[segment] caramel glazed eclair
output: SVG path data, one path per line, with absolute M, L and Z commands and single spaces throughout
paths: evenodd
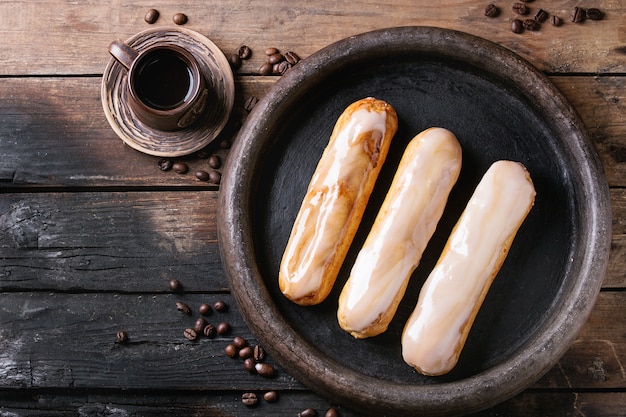
M 443 213 L 450 192 L 457 180 L 461 169 L 462 153 L 461 147 L 453 133 L 443 128 L 429 128 L 413 138 L 405 150 L 391 185 L 370 232 L 354 263 L 350 276 L 341 293 L 337 315 L 340 327 L 358 339 L 374 336 L 386 331 L 406 290 L 410 277 L 420 262 L 423 252 L 432 236 Z
M 387 155 L 391 141 L 397 130 L 398 122 L 395 110 L 386 102 L 369 97 L 350 104 L 337 120 L 328 143 L 317 165 L 298 213 L 282 258 L 279 271 L 279 287 L 286 297 L 299 305 L 313 305 L 322 302 L 329 294 L 336 280 L 338 273 L 359 225 L 376 180 Z
M 437 263 L 421 289 L 417 304 L 404 329 L 401 341 L 404 360 L 418 371 L 427 375 L 442 375 L 454 369 L 473 322 L 494 279 L 501 267 L 517 232 L 533 205 L 536 193 L 530 175 L 521 163 L 510 161 L 497 161 L 489 168 L 479 183 L 452 232 Z

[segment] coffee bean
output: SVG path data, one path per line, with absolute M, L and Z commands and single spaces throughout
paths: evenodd
M 279 50 L 277 48 L 273 47 L 268 47 L 270 48 L 266 48 L 265 53 L 268 57 L 269 56 L 279 53 Z
M 268 391 L 263 395 L 263 399 L 268 402 L 271 403 L 278 401 L 278 393 L 275 391 Z
M 279 63 L 274 63 L 272 67 L 272 74 L 277 75 L 279 74 Z
M 511 30 L 515 33 L 522 33 L 524 30 L 524 26 L 522 21 L 518 19 L 514 19 L 511 23 Z
M 250 373 L 256 373 L 255 364 L 254 360 L 251 358 L 246 358 L 243 362 L 244 369 Z
M 195 330 L 191 328 L 186 328 L 183 333 L 185 338 L 191 341 L 195 341 L 197 338 L 197 334 Z
M 274 367 L 268 364 L 263 362 L 260 362 L 255 364 L 255 368 L 258 374 L 264 377 L 268 378 L 272 378 L 274 377 L 276 373 Z
M 529 10 L 527 6 L 523 3 L 519 3 L 519 2 L 513 4 L 512 9 L 516 14 L 523 15 L 527 14 Z
M 226 322 L 222 322 L 218 324 L 217 329 L 216 329 L 218 334 L 223 335 L 228 335 L 226 334 L 230 333 L 231 329 L 230 325 Z
M 258 71 L 260 75 L 264 75 L 263 76 L 272 74 L 272 70 L 273 66 L 268 62 L 266 62 L 260 66 Z
M 180 174 L 185 174 L 187 173 L 189 169 L 187 164 L 183 162 L 175 162 L 172 166 L 172 170 L 177 173 Z
M 173 164 L 171 160 L 162 158 L 158 161 L 158 165 L 161 170 L 163 171 L 167 171 L 171 169 Z
M 536 31 L 540 29 L 540 25 L 536 20 L 532 19 L 525 19 L 523 22 L 524 29 L 532 31 Z
M 213 307 L 216 311 L 220 312 L 224 312 L 226 311 L 228 306 L 227 305 L 224 301 L 220 300 L 219 300 L 214 303 Z
M 559 16 L 553 15 L 550 17 L 550 21 L 553 26 L 559 26 L 562 24 L 562 20 Z
M 187 315 L 189 315 L 191 314 L 191 310 L 189 306 L 186 303 L 182 302 L 176 302 L 176 306 L 177 310 Z
M 252 110 L 257 103 L 258 103 L 258 99 L 254 96 L 249 96 L 244 105 L 244 109 L 248 112 L 252 111 Z
M 230 140 L 225 138 L 225 139 L 220 140 L 220 141 L 219 145 L 220 149 L 229 149 L 231 146 L 231 142 Z
M 205 319 L 201 317 L 200 317 L 195 321 L 194 326 L 194 330 L 198 333 L 202 333 L 207 323 Z
M 253 352 L 252 348 L 248 346 L 244 347 L 239 350 L 239 357 L 242 359 L 247 359 L 252 358 Z
M 236 358 L 238 355 L 238 350 L 234 344 L 231 343 L 227 345 L 224 350 L 226 355 L 231 358 Z
M 207 315 L 211 314 L 212 311 L 210 305 L 206 303 L 204 303 L 199 306 L 198 311 L 201 314 L 206 316 Z
M 281 53 L 277 53 L 270 55 L 268 59 L 268 62 L 273 65 L 274 64 L 282 62 L 285 58 L 284 57 Z
M 182 285 L 179 280 L 174 278 L 169 281 L 169 290 L 172 292 L 178 292 L 182 290 Z
M 298 416 L 299 417 L 315 417 L 318 415 L 316 410 L 312 408 L 307 408 L 299 413 Z
M 602 20 L 604 16 L 603 12 L 597 8 L 590 8 L 586 10 L 586 17 L 591 20 Z
M 248 407 L 253 407 L 257 405 L 258 399 L 255 393 L 246 393 L 242 394 L 242 403 Z
M 215 184 L 219 184 L 221 181 L 221 174 L 220 172 L 215 170 L 211 170 L 209 173 L 209 182 Z
M 248 346 L 248 343 L 243 337 L 237 336 L 233 339 L 232 343 L 236 346 L 236 347 L 240 349 L 244 347 Z
M 238 50 L 238 52 L 237 52 L 240 58 L 244 60 L 248 59 L 252 56 L 252 52 L 251 48 L 246 45 L 242 45 Z
M 325 412 L 325 417 L 338 417 L 338 413 L 335 408 L 332 408 L 328 409 L 326 413 Z
M 179 13 L 181 12 L 174 14 L 172 20 L 173 18 L 173 22 L 177 25 L 184 25 L 188 20 L 187 16 L 183 13 Z
M 548 13 L 546 12 L 542 9 L 538 9 L 535 14 L 534 16 L 534 20 L 540 23 L 542 23 L 546 21 L 548 17 Z
M 144 17 L 144 19 L 147 23 L 152 24 L 156 22 L 159 16 L 159 14 L 158 10 L 154 9 L 149 9 L 146 13 Z
M 575 23 L 580 23 L 584 22 L 586 16 L 586 12 L 584 8 L 579 7 L 575 7 L 572 11 L 571 21 Z
M 254 347 L 253 354 L 254 360 L 257 362 L 261 362 L 265 359 L 266 355 L 265 351 L 262 347 L 262 346 L 258 344 Z
M 292 66 L 289 62 L 285 61 L 283 61 L 278 64 L 278 73 L 281 73 L 279 74 L 284 75 Z
M 207 324 L 203 330 L 203 333 L 206 337 L 211 338 L 215 338 L 217 334 L 217 331 L 215 327 L 211 324 Z
M 235 70 L 239 69 L 242 65 L 242 61 L 239 55 L 235 53 L 234 53 L 229 56 L 229 62 L 232 69 Z
M 128 336 L 126 332 L 124 331 L 118 331 L 116 335 L 116 339 L 118 343 L 126 343 L 128 340 Z
M 300 58 L 295 52 L 289 51 L 285 53 L 285 59 L 288 63 L 292 65 L 296 65 L 301 59 Z
M 489 4 L 485 7 L 484 14 L 485 16 L 490 17 L 495 17 L 499 15 L 499 9 L 493 4 Z
M 211 155 L 208 160 L 208 166 L 214 169 L 219 169 L 221 166 L 221 160 L 219 156 L 217 155 Z
M 203 170 L 199 170 L 195 172 L 195 177 L 200 181 L 208 181 L 210 177 L 209 173 Z

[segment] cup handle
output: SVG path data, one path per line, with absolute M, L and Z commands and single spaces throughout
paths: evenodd
M 112 42 L 109 46 L 109 53 L 122 65 L 128 70 L 129 70 L 133 62 L 137 58 L 138 52 L 132 48 L 122 41 L 118 39 Z

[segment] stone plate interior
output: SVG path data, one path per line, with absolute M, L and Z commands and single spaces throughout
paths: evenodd
M 303 383 L 328 398 L 367 414 L 406 415 L 455 415 L 480 410 L 513 396 L 540 378 L 564 353 L 588 317 L 602 282 L 608 256 L 611 218 L 607 183 L 586 129 L 571 106 L 547 79 L 522 58 L 499 46 L 464 33 L 429 27 L 402 27 L 366 33 L 339 41 L 304 60 L 290 70 L 256 106 L 237 139 L 226 166 L 220 195 L 219 230 L 223 263 L 237 302 L 251 329 L 276 360 Z M 456 368 L 446 376 L 425 377 L 403 362 L 399 336 L 414 306 L 420 289 L 478 181 L 492 162 L 501 159 L 521 161 L 529 170 L 537 191 L 536 203 L 522 227 L 478 315 Z M 336 316 L 338 296 L 387 190 L 406 144 L 418 133 L 431 126 L 445 127 L 455 133 L 463 149 L 463 167 L 444 214 L 386 334 L 358 341 L 338 327 Z M 398 112 L 399 128 L 356 237 L 330 297 L 317 307 L 302 307 L 289 302 L 279 291 L 277 281 L 279 264 L 300 204 L 337 118 L 350 103 L 369 95 L 389 102 Z

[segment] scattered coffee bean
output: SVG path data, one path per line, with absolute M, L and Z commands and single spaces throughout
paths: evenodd
M 280 53 L 276 53 L 271 55 L 270 55 L 268 59 L 268 62 L 273 65 L 281 62 L 285 60 L 284 56 Z
M 248 343 L 243 337 L 237 336 L 233 339 L 232 343 L 239 349 L 248 346 Z
M 235 70 L 239 69 L 242 65 L 242 61 L 239 55 L 235 53 L 234 53 L 229 56 L 229 62 L 232 69 Z
M 272 73 L 276 75 L 280 74 L 279 73 L 279 63 L 274 63 L 272 66 Z
M 189 306 L 186 303 L 182 302 L 176 302 L 176 306 L 177 310 L 187 315 L 189 315 L 191 314 L 191 310 Z
M 548 13 L 546 12 L 542 9 L 538 9 L 535 14 L 533 19 L 539 23 L 542 23 L 546 21 L 548 17 Z
M 242 359 L 247 359 L 252 358 L 253 354 L 253 351 L 251 347 L 247 346 L 242 348 L 239 351 L 239 357 Z
M 178 12 L 180 13 L 175 13 L 172 18 L 174 23 L 177 25 L 182 25 L 186 24 L 188 20 L 187 16 L 183 13 Z
M 493 4 L 489 4 L 485 7 L 484 14 L 485 16 L 490 17 L 495 17 L 499 15 L 499 9 Z
M 220 140 L 220 141 L 219 145 L 220 149 L 228 149 L 231 147 L 231 143 L 230 139 L 226 139 L 227 138 Z
M 317 417 L 317 415 L 318 415 L 316 410 L 312 408 L 307 408 L 299 413 L 298 416 L 299 417 Z
M 277 48 L 273 47 L 268 47 L 270 48 L 266 48 L 265 53 L 268 57 L 269 56 L 279 53 L 279 50 Z
M 214 303 L 213 307 L 216 311 L 221 312 L 225 312 L 227 309 L 227 305 L 224 301 L 220 300 L 219 300 Z
M 275 391 L 268 391 L 263 395 L 263 399 L 268 402 L 271 403 L 278 401 L 278 393 Z
M 518 2 L 513 4 L 512 9 L 516 14 L 523 15 L 527 14 L 529 10 L 527 6 L 523 3 L 520 3 Z
M 282 75 L 284 75 L 292 66 L 289 62 L 285 61 L 283 61 L 278 64 L 278 73 Z
M 212 311 L 210 305 L 206 303 L 204 303 L 199 306 L 198 311 L 201 314 L 206 316 L 207 315 L 211 314 Z
M 219 184 L 221 181 L 221 174 L 220 172 L 215 170 L 211 170 L 209 173 L 209 182 L 215 184 Z
M 559 26 L 562 24 L 562 20 L 559 16 L 553 15 L 550 17 L 550 21 L 553 26 Z
M 239 57 L 244 60 L 248 59 L 252 56 L 252 52 L 251 48 L 246 45 L 242 45 L 238 50 L 238 52 L 237 52 Z
M 591 20 L 602 20 L 604 16 L 603 12 L 597 8 L 590 8 L 586 10 L 586 17 Z
M 292 65 L 296 65 L 301 59 L 300 58 L 295 52 L 289 51 L 285 53 L 285 59 L 288 63 Z
M 242 394 L 242 403 L 248 407 L 253 407 L 257 405 L 258 399 L 255 393 L 246 393 Z
M 244 369 L 250 373 L 256 373 L 255 364 L 254 360 L 251 358 L 246 358 L 243 362 Z
M 253 354 L 254 360 L 257 362 L 261 362 L 265 359 L 266 355 L 265 351 L 262 347 L 262 346 L 258 344 L 254 347 Z
M 195 330 L 191 328 L 186 328 L 183 333 L 185 338 L 191 341 L 195 341 L 197 338 L 197 334 Z
M 515 33 L 521 33 L 524 31 L 524 27 L 523 22 L 519 19 L 514 19 L 511 23 L 511 30 Z
M 174 278 L 169 281 L 169 290 L 172 292 L 178 292 L 182 290 L 182 285 L 179 280 Z
M 228 335 L 226 334 L 230 333 L 231 329 L 230 325 L 226 322 L 222 322 L 218 324 L 217 329 L 216 329 L 218 334 L 223 335 Z
M 211 338 L 215 338 L 217 334 L 217 330 L 216 329 L 211 323 L 207 324 L 203 330 L 203 333 L 206 337 Z
M 128 340 L 128 336 L 126 332 L 124 331 L 118 331 L 116 335 L 116 339 L 118 343 L 126 343 Z
M 194 330 L 198 333 L 202 333 L 207 324 L 206 320 L 202 317 L 198 317 L 200 318 L 197 318 L 194 324 Z
M 172 170 L 177 173 L 180 174 L 185 174 L 187 173 L 189 169 L 187 164 L 183 162 L 175 162 L 172 166 Z
M 168 171 L 173 168 L 172 167 L 173 164 L 171 160 L 163 158 L 158 161 L 158 165 L 161 170 L 164 171 Z
M 536 31 L 540 29 L 540 25 L 536 20 L 532 19 L 526 19 L 523 21 L 523 25 L 524 29 L 532 31 Z
M 207 172 L 203 170 L 199 170 L 195 172 L 195 174 L 196 178 L 200 181 L 208 181 L 210 177 L 208 172 Z
M 332 408 L 328 409 L 326 413 L 325 412 L 325 417 L 338 417 L 338 413 L 335 408 Z
M 227 345 L 226 346 L 224 350 L 226 355 L 231 358 L 236 358 L 238 355 L 238 350 L 234 344 L 231 343 Z
M 244 105 L 244 109 L 248 112 L 250 112 L 258 102 L 258 98 L 257 98 L 254 96 L 249 96 Z
M 571 21 L 575 23 L 580 23 L 584 22 L 586 16 L 586 12 L 584 8 L 579 7 L 575 7 L 572 11 Z
M 262 376 L 267 378 L 271 378 L 275 376 L 275 371 L 274 367 L 268 364 L 263 362 L 260 362 L 255 364 L 255 369 L 258 374 Z
M 147 23 L 151 24 L 155 23 L 158 19 L 159 15 L 159 11 L 155 9 L 149 9 L 146 13 L 144 17 L 144 19 Z
M 272 74 L 273 65 L 268 62 L 265 62 L 260 66 L 258 71 L 260 75 L 264 75 L 263 76 Z
M 208 160 L 208 166 L 214 169 L 219 169 L 221 166 L 221 160 L 219 156 L 217 155 L 211 155 Z

